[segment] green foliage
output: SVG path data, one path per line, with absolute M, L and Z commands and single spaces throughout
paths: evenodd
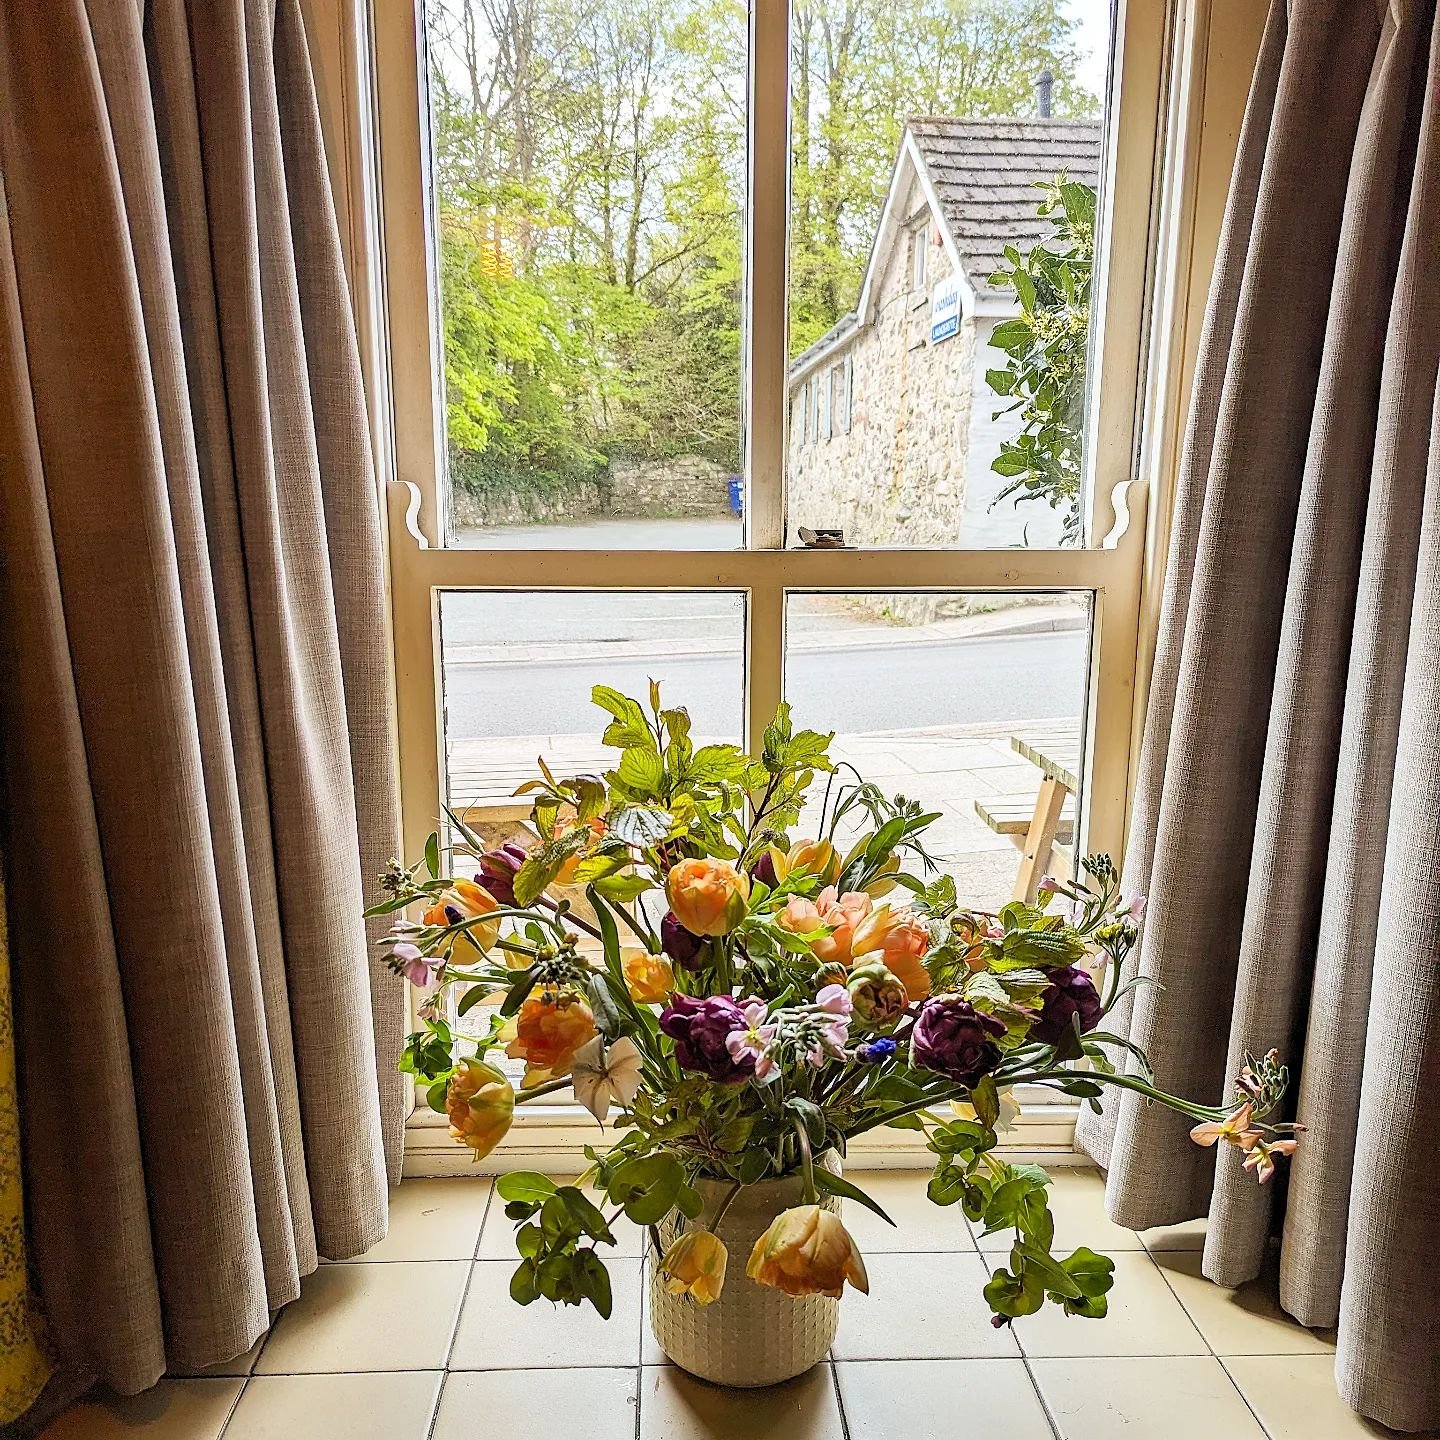
M 448 437 L 452 481 L 481 500 L 511 499 L 538 514 L 604 486 L 612 458 L 699 455 L 734 470 L 740 466 L 740 369 L 745 155 L 746 9 L 736 0 L 603 0 L 432 0 L 426 7 L 430 51 Z M 1030 114 L 1034 78 L 1046 67 L 1056 74 L 1056 114 L 1090 114 L 1098 102 L 1075 82 L 1074 26 L 1060 0 L 903 0 L 897 5 L 860 5 L 854 0 L 797 0 L 791 34 L 795 106 L 792 153 L 791 339 L 798 352 L 853 306 L 906 114 Z
M 1026 501 L 1043 501 L 1062 514 L 1064 540 L 1074 543 L 1081 534 L 1080 496 L 1086 365 L 1089 325 L 1096 199 L 1093 188 L 1061 176 L 1038 187 L 1045 193 L 1036 213 L 1055 222 L 1055 236 L 1022 254 L 1013 245 L 1005 248 L 1006 265 L 991 276 L 991 283 L 1014 290 L 1021 309 L 1020 317 L 996 325 L 991 343 L 1010 357 L 1005 368 L 987 370 L 987 384 L 1012 402 L 996 414 L 1018 413 L 1022 425 L 1016 438 L 1004 441 L 991 469 L 1008 479 L 995 503 L 1014 495 Z

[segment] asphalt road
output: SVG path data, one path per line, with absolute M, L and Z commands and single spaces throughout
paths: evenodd
M 1082 711 L 1087 635 L 1079 631 L 906 642 L 901 631 L 893 644 L 793 653 L 786 687 L 795 698 L 798 722 L 850 734 L 982 722 L 1077 717 Z M 651 676 L 663 682 L 667 699 L 689 709 L 698 734 L 740 736 L 742 668 L 738 631 L 734 642 L 715 637 L 715 654 L 643 657 L 627 644 L 620 653 L 554 663 L 495 664 L 451 667 L 444 679 L 449 740 L 596 731 L 603 716 L 588 700 L 591 686 L 601 682 L 642 697 Z

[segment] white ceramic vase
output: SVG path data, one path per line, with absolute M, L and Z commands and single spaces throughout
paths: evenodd
M 707 1306 L 666 1292 L 653 1243 L 648 1258 L 648 1306 L 652 1331 L 660 1347 L 673 1362 L 695 1376 L 726 1386 L 753 1388 L 779 1383 L 805 1372 L 824 1357 L 836 1337 L 840 1301 L 822 1296 L 795 1298 L 751 1281 L 744 1271 L 755 1242 L 780 1212 L 802 1203 L 802 1180 L 795 1175 L 742 1188 L 720 1223 L 717 1234 L 728 1250 L 727 1274 L 721 1297 Z M 704 1201 L 703 1220 L 713 1215 L 730 1182 L 702 1180 L 697 1183 Z M 688 1224 L 674 1211 L 657 1227 L 662 1254 Z M 821 1206 L 839 1213 L 840 1198 L 822 1194 Z M 819 1162 L 838 1173 L 838 1156 L 822 1156 Z

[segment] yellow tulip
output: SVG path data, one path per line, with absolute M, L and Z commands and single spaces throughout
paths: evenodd
M 682 860 L 670 869 L 666 883 L 666 892 L 669 905 L 680 925 L 695 936 L 722 936 L 733 930 L 745 916 L 750 887 L 749 878 L 725 861 L 703 858 Z
M 839 1299 L 846 1281 L 868 1295 L 868 1278 L 861 1254 L 838 1215 L 817 1205 L 802 1205 L 782 1212 L 756 1242 L 745 1271 L 754 1282 L 775 1288 L 793 1297 L 820 1294 Z
M 449 925 L 476 919 L 501 908 L 498 901 L 483 886 L 464 878 L 456 878 L 434 903 L 421 917 L 426 925 Z M 501 922 L 495 920 L 471 926 L 465 933 L 468 939 L 483 951 L 488 950 L 498 936 Z
M 660 1268 L 665 1277 L 665 1288 L 669 1294 L 687 1294 L 698 1304 L 707 1305 L 719 1298 L 724 1284 L 728 1255 L 725 1245 L 711 1231 L 693 1228 L 680 1236 L 665 1253 Z
M 662 1004 L 674 990 L 675 984 L 672 962 L 662 956 L 652 954 L 638 947 L 624 947 L 621 952 L 622 967 L 630 997 L 640 1004 Z
M 783 881 L 795 870 L 820 878 L 826 885 L 834 883 L 840 872 L 839 858 L 832 843 L 828 841 L 801 840 L 789 847 L 788 851 L 771 846 L 768 852 L 777 882 Z
M 452 1138 L 472 1149 L 475 1162 L 489 1154 L 506 1134 L 512 1122 L 515 1100 L 514 1088 L 499 1069 L 474 1057 L 463 1059 L 446 1087 L 446 1108 Z

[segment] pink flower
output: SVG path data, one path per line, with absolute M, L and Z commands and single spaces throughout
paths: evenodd
M 1194 1127 L 1189 1134 L 1193 1142 L 1204 1147 L 1212 1146 L 1221 1141 L 1248 1150 L 1260 1140 L 1260 1133 L 1252 1128 L 1252 1105 L 1248 1101 L 1232 1112 L 1223 1122 L 1205 1122 Z
M 762 1084 L 779 1077 L 778 1068 L 770 1050 L 780 1027 L 776 1023 L 768 1023 L 768 1012 L 765 1003 L 753 999 L 742 1008 L 743 1027 L 731 1031 L 726 1038 L 726 1048 L 731 1058 L 738 1065 L 748 1059 L 754 1061 L 754 1078 Z
M 419 989 L 426 990 L 432 988 L 444 964 L 444 957 L 440 955 L 426 956 L 413 942 L 401 941 L 391 945 L 390 960 L 396 971 Z
M 1277 1157 L 1288 1157 L 1295 1152 L 1298 1142 L 1292 1138 L 1266 1142 L 1257 1138 L 1246 1154 L 1242 1168 L 1253 1171 L 1262 1186 L 1271 1179 L 1275 1171 Z

